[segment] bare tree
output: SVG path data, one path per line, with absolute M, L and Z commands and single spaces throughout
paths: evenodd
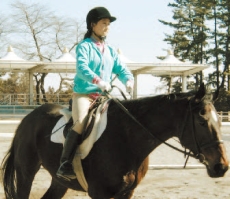
M 8 28 L 10 27 L 9 24 L 9 19 L 7 17 L 2 14 L 0 14 L 0 49 L 5 49 L 7 44 L 7 33 L 8 33 L 10 29 Z M 0 77 L 6 74 L 5 73 L 5 72 L 0 72 Z M 0 57 L 4 56 L 3 55 L 1 50 L 0 53 Z
M 60 82 L 59 87 L 56 91 L 55 93 L 57 93 L 61 91 L 62 91 L 63 88 L 68 88 L 66 89 L 71 88 L 72 88 L 72 86 L 69 82 L 73 80 L 73 78 L 69 77 L 63 77 L 63 75 L 61 74 L 59 74 L 60 78 Z
M 71 52 L 83 37 L 82 27 L 84 26 L 83 22 L 79 22 L 74 19 L 68 18 L 62 19 L 64 18 L 60 18 L 56 20 L 53 27 L 54 28 L 53 32 L 55 33 L 55 44 L 59 51 L 60 52 L 62 52 L 66 46 L 69 50 Z
M 80 27 L 76 21 L 72 19 L 65 18 L 62 16 L 57 16 L 54 11 L 52 11 L 44 5 L 37 3 L 26 4 L 19 1 L 15 1 L 15 3 L 11 4 L 13 11 L 12 17 L 13 23 L 13 30 L 11 34 L 15 36 L 13 38 L 11 35 L 11 42 L 13 46 L 21 51 L 26 59 L 31 60 L 45 61 L 49 62 L 56 58 L 57 55 L 61 54 L 64 47 L 68 47 L 72 51 L 78 43 L 81 36 L 80 31 Z M 38 74 L 34 74 L 34 78 L 36 82 L 37 104 L 39 101 L 40 92 L 41 90 L 43 102 L 47 102 L 45 93 L 44 84 L 46 73 L 40 73 Z

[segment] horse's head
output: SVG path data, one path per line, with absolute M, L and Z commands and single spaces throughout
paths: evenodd
M 191 150 L 196 157 L 206 166 L 208 173 L 210 177 L 222 177 L 228 169 L 228 160 L 226 155 L 226 151 L 225 147 L 221 138 L 221 123 L 219 119 L 218 115 L 212 102 L 217 98 L 217 92 L 213 95 L 206 94 L 204 84 L 202 84 L 199 89 L 195 96 L 189 99 L 189 106 L 186 117 L 182 134 L 180 137 L 182 145 Z

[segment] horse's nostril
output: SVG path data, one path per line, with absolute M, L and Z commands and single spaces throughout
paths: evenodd
M 223 164 L 219 163 L 215 165 L 214 168 L 214 169 L 216 173 L 223 174 L 228 170 L 228 166 L 227 166 Z

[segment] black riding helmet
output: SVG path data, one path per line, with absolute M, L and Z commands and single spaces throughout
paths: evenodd
M 103 7 L 96 7 L 89 11 L 89 13 L 88 13 L 86 18 L 87 28 L 88 30 L 91 29 L 91 23 L 96 23 L 103 18 L 109 18 L 110 20 L 110 22 L 112 22 L 116 20 L 116 17 L 112 16 L 111 15 L 107 9 Z

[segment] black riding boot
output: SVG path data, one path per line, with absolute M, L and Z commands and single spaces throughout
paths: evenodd
M 80 143 L 81 135 L 71 129 L 68 133 L 65 141 L 61 157 L 60 162 L 61 165 L 60 166 L 56 174 L 57 176 L 58 177 L 63 178 L 66 180 L 76 179 L 76 175 L 73 169 L 72 164 L 73 159 L 77 149 L 78 144 Z

